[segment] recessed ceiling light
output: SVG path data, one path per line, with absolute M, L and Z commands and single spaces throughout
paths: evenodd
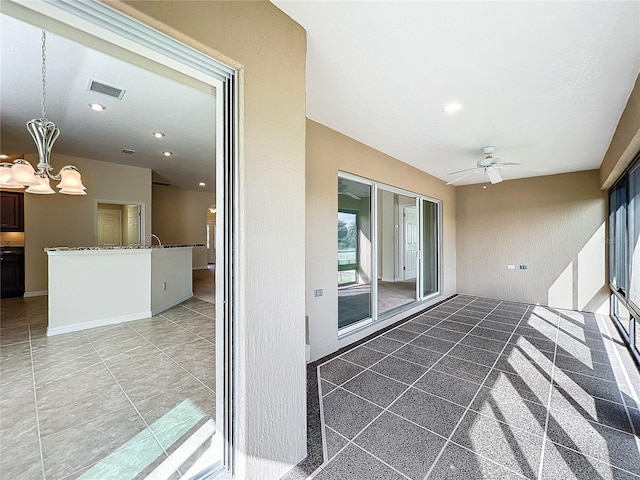
M 449 104 L 448 104 L 443 107 L 443 111 L 449 113 L 458 111 L 462 108 L 462 104 L 458 103 L 451 103 Z
M 90 108 L 95 111 L 102 111 L 106 110 L 107 107 L 101 104 L 97 103 L 92 103 L 88 105 L 90 106 Z
M 8 159 L 9 157 L 8 155 L 4 154 L 0 154 L 0 159 L 3 160 Z
M 201 187 L 205 187 L 206 185 L 206 183 L 204 182 L 200 182 L 199 185 Z
M 153 132 L 152 135 L 156 138 L 161 138 L 165 136 L 165 134 L 161 132 Z
M 168 151 L 164 151 L 163 154 L 163 155 L 168 157 L 174 154 L 173 153 L 173 152 Z

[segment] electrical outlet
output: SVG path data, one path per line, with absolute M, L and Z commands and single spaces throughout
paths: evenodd
M 163 290 L 166 291 L 167 289 L 167 282 L 163 282 Z
M 323 289 L 317 289 L 314 291 L 314 295 L 315 297 L 319 297 L 323 296 Z
M 515 269 L 515 265 L 513 264 L 508 264 L 507 267 L 509 270 L 513 270 Z
M 527 268 L 527 266 L 525 265 L 520 265 L 519 269 L 520 268 L 522 270 L 526 270 Z

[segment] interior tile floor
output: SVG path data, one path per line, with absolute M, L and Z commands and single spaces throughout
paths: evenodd
M 194 297 L 154 317 L 106 327 L 47 337 L 47 297 L 3 299 L 1 303 L 0 356 L 0 478 L 13 480 L 114 479 L 121 480 L 146 477 L 162 464 L 193 432 L 214 427 L 215 400 L 214 305 Z M 186 461 L 161 478 L 179 478 L 207 447 L 206 443 Z
M 318 366 L 324 455 L 324 462 L 310 477 L 318 480 L 431 479 L 640 479 L 640 417 L 639 404 L 640 375 L 609 317 L 467 296 L 458 296 Z
M 371 316 L 371 284 L 356 284 L 339 288 L 338 295 L 339 328 L 346 326 L 363 319 Z M 378 310 L 379 314 L 384 314 L 389 313 L 403 306 L 411 304 L 416 301 L 416 281 L 412 280 L 392 282 L 378 280 Z

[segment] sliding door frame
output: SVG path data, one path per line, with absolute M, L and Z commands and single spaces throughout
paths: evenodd
M 219 480 L 232 478 L 236 467 L 238 383 L 237 373 L 238 315 L 238 293 L 239 223 L 238 207 L 240 186 L 238 151 L 240 127 L 238 118 L 239 98 L 238 71 L 216 59 L 209 56 L 97 0 L 63 0 L 35 2 L 28 0 L 3 0 L 2 13 L 39 27 L 85 45 L 91 40 L 91 48 L 102 49 L 109 54 L 110 46 L 115 46 L 207 84 L 215 88 L 216 95 L 216 148 L 215 168 L 216 176 L 216 202 L 218 206 L 216 248 L 223 256 L 216 271 L 216 318 L 220 319 L 220 328 L 216 328 L 216 364 L 220 370 L 216 372 L 216 432 L 212 441 L 216 454 L 215 462 L 206 472 L 206 478 Z
M 371 243 L 372 247 L 371 258 L 371 303 L 370 308 L 371 316 L 338 330 L 338 338 L 342 337 L 375 323 L 385 320 L 389 317 L 397 314 L 403 310 L 408 310 L 441 294 L 443 277 L 442 260 L 442 201 L 438 199 L 346 172 L 338 170 L 338 179 L 342 178 L 371 186 Z M 415 297 L 414 301 L 406 304 L 380 316 L 378 309 L 378 210 L 378 194 L 379 190 L 387 191 L 391 193 L 415 199 L 415 204 L 418 216 L 420 253 L 417 270 Z M 425 255 L 424 250 L 423 201 L 428 201 L 436 205 L 436 266 L 437 291 L 423 296 L 424 268 Z

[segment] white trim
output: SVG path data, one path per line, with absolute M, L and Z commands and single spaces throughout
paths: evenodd
M 47 336 L 50 336 L 74 332 L 92 328 L 107 326 L 130 321 L 153 317 L 152 311 L 144 311 L 136 313 L 121 316 L 102 319 L 88 322 L 76 323 L 71 325 L 56 327 L 47 327 Z
M 41 291 L 34 291 L 26 292 L 23 294 L 23 298 L 35 297 L 42 296 L 47 296 L 48 294 L 48 290 L 45 290 Z
M 192 270 L 208 270 L 210 269 L 206 266 L 204 267 L 193 267 Z
M 182 297 L 180 297 L 151 311 L 152 315 L 153 316 L 154 316 L 174 306 L 179 304 L 188 299 L 193 297 L 193 293 L 191 291 L 191 293 Z

